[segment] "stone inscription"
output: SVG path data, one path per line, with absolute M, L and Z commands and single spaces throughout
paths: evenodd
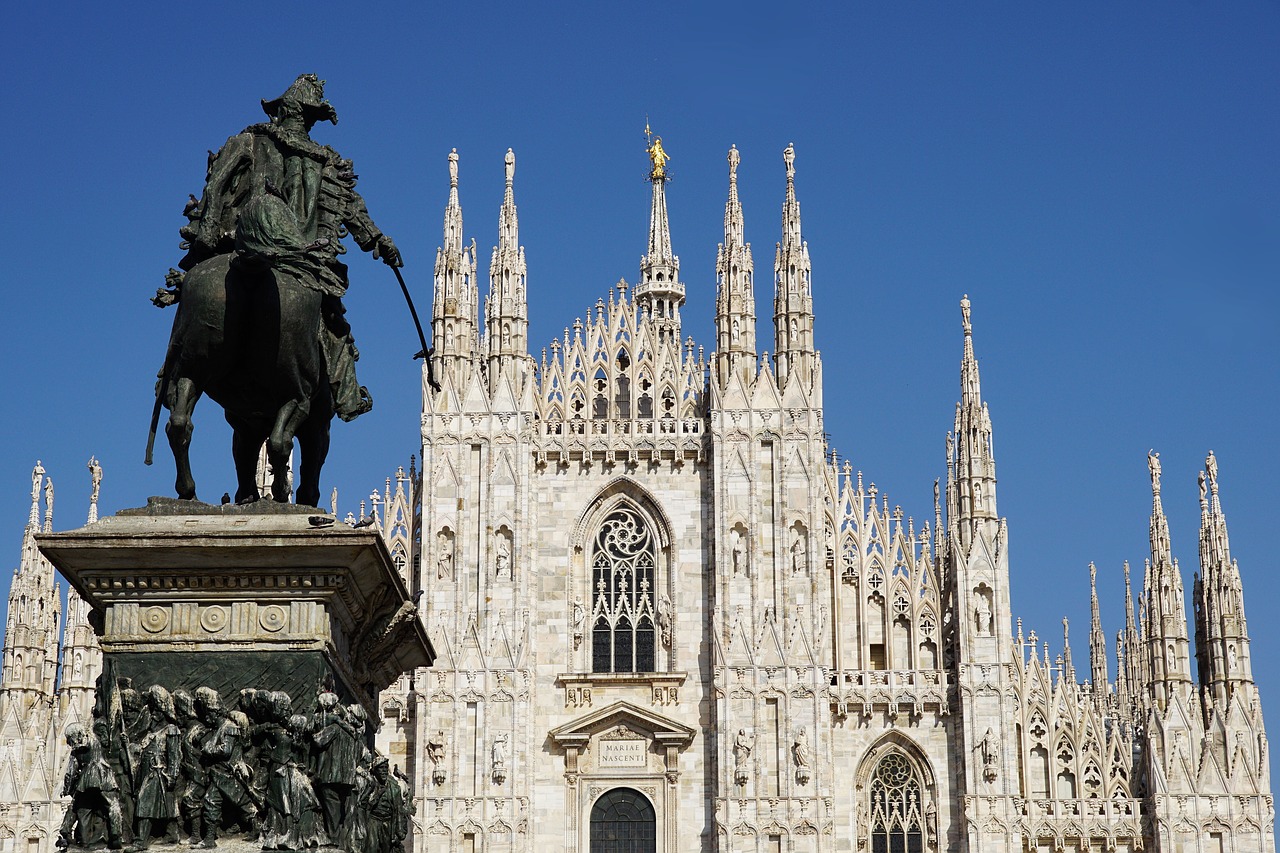
M 599 752 L 599 762 L 600 766 L 617 767 L 644 767 L 647 763 L 648 742 L 643 740 L 629 739 L 603 740 L 598 742 Z

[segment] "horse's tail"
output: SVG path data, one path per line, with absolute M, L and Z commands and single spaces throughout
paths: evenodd
M 168 392 L 174 362 L 178 347 L 176 340 L 176 334 L 172 334 L 166 353 L 156 391 L 156 397 L 150 421 L 150 426 L 145 455 L 144 464 L 148 466 L 153 465 L 153 453 L 160 415 L 163 404 Z

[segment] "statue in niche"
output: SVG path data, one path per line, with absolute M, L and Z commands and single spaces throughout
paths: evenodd
M 985 734 L 976 749 L 980 756 L 983 779 L 989 783 L 996 781 L 998 771 L 998 745 L 992 728 L 988 727 Z
M 135 769 L 138 782 L 134 812 L 135 822 L 135 849 L 144 850 L 149 847 L 153 830 L 162 830 L 171 844 L 178 841 L 177 809 L 175 786 L 179 780 L 182 752 L 181 731 L 176 723 L 177 718 L 172 695 L 161 685 L 153 685 L 147 688 L 145 696 L 151 727 L 138 743 L 138 762 Z
M 230 805 L 242 823 L 254 823 L 257 818 L 257 808 L 251 798 L 248 784 L 251 774 L 243 759 L 243 746 L 248 720 L 241 711 L 226 711 L 217 692 L 206 686 L 196 689 L 194 701 L 196 710 L 207 732 L 200 745 L 202 763 L 208 770 L 207 785 L 202 806 L 202 817 L 204 832 L 201 846 L 207 848 L 216 847 L 217 834 L 224 818 L 224 807 Z
M 661 642 L 664 647 L 670 648 L 672 643 L 673 606 L 668 594 L 664 590 L 659 596 L 657 618 Z
M 731 333 L 731 341 L 734 343 L 738 343 L 740 338 L 740 324 L 738 319 L 734 318 L 732 322 Z
M 505 782 L 507 773 L 506 762 L 507 734 L 503 733 L 496 736 L 491 747 L 491 776 L 494 784 L 500 785 Z
M 795 776 L 798 785 L 807 785 L 810 779 L 811 751 L 806 727 L 801 727 L 797 733 L 791 749 L 793 761 L 795 766 Z
M 69 847 L 73 840 L 80 846 L 87 847 L 99 831 L 98 826 L 104 823 L 109 850 L 118 850 L 123 847 L 122 834 L 123 821 L 118 782 L 104 755 L 102 742 L 81 723 L 72 723 L 66 728 L 65 737 L 70 753 L 61 795 L 72 797 L 67 808 L 56 844 L 60 848 Z
M 403 850 L 403 842 L 408 833 L 409 814 L 406 807 L 404 793 L 398 780 L 391 775 L 388 759 L 380 755 L 374 759 L 370 769 L 370 781 L 361 798 L 361 805 L 365 815 L 367 834 L 362 845 L 352 849 L 362 853 L 390 853 Z
M 748 572 L 746 543 L 746 537 L 744 533 L 738 530 L 733 530 L 732 552 L 732 562 L 734 575 L 742 574 L 746 575 Z
M 576 597 L 572 604 L 572 619 L 574 648 L 577 649 L 581 644 L 583 637 L 583 629 L 586 613 L 585 607 L 581 597 Z
M 794 534 L 794 538 L 790 549 L 793 573 L 798 574 L 803 574 L 807 573 L 808 567 L 808 558 L 803 531 L 797 528 Z
M 740 728 L 735 738 L 733 749 L 735 764 L 735 783 L 741 786 L 746 784 L 750 776 L 749 763 L 750 758 L 755 742 L 755 735 L 744 728 Z
M 452 539 L 443 529 L 437 535 L 437 578 L 443 580 L 452 580 L 454 572 L 454 549 Z
M 429 739 L 426 745 L 427 756 L 432 765 L 432 780 L 434 784 L 439 785 L 444 784 L 446 777 L 446 771 L 444 766 L 446 742 L 445 733 L 441 730 L 436 732 L 434 736 Z
M 975 612 L 975 629 L 978 636 L 985 637 L 992 635 L 992 611 L 987 592 L 983 589 L 979 589 L 976 595 Z
M 511 549 L 506 535 L 500 532 L 495 537 L 495 570 L 496 578 L 500 580 L 511 580 Z
M 357 761 L 363 745 L 359 741 L 360 733 L 349 719 L 346 710 L 340 705 L 337 695 L 330 691 L 323 691 L 318 696 L 319 709 L 312 718 L 313 740 L 316 747 L 316 760 L 313 783 L 322 807 L 324 830 L 330 840 L 337 840 L 343 817 L 348 811 L 349 799 L 354 782 Z

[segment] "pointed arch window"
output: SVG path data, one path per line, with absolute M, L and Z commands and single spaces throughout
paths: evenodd
M 649 672 L 655 669 L 654 594 L 657 542 L 645 518 L 632 507 L 624 504 L 611 511 L 602 522 L 593 542 L 591 562 L 592 570 L 592 671 L 600 673 Z
M 922 815 L 921 784 L 911 764 L 901 752 L 891 751 L 882 758 L 874 771 L 870 788 L 870 835 L 872 843 L 872 853 L 922 853 L 924 846 L 924 821 Z

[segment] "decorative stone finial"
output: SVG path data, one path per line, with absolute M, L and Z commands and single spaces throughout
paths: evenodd
M 458 183 L 458 167 L 459 157 L 456 148 L 453 148 L 448 156 L 450 176 L 450 183 L 451 187 L 456 188 Z
M 740 160 L 740 155 L 735 145 L 731 145 L 727 158 L 730 168 L 730 179 L 731 183 L 736 183 L 736 173 Z
M 1159 453 L 1149 448 L 1148 459 L 1148 466 L 1154 495 L 1159 495 L 1161 491 L 1161 465 L 1159 457 Z
M 32 473 L 31 508 L 29 518 L 29 526 L 34 529 L 39 525 L 39 501 L 42 482 L 45 474 L 45 470 L 38 459 Z
M 1215 455 L 1211 449 L 1206 457 L 1205 468 L 1210 489 L 1213 495 L 1218 495 L 1218 465 Z
M 971 304 L 967 295 L 968 294 L 964 294 L 960 303 L 962 318 L 963 331 L 966 336 L 971 336 L 972 332 L 971 317 Z
M 88 523 L 92 524 L 98 520 L 98 503 L 102 478 L 102 469 L 95 456 L 91 456 L 87 466 L 91 474 L 91 487 L 90 504 L 88 516 Z
M 505 179 L 508 186 L 512 185 L 515 168 L 515 157 L 512 149 L 508 148 L 504 158 L 505 168 Z
M 54 500 L 54 488 L 51 476 L 45 479 L 44 490 L 45 500 L 46 506 L 45 510 L 44 533 L 52 532 L 52 523 Z
M 787 180 L 790 185 L 794 182 L 795 172 L 795 165 L 794 167 L 795 156 L 794 143 L 789 143 L 783 153 L 784 161 L 786 168 Z

